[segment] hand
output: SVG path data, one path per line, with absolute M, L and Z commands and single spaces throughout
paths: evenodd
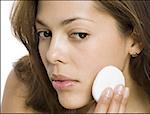
M 100 98 L 98 102 L 94 111 L 96 113 L 125 113 L 126 109 L 126 107 L 128 99 L 129 94 L 129 90 L 128 88 L 121 85 L 118 85 L 114 90 L 114 91 L 110 88 L 105 89 Z

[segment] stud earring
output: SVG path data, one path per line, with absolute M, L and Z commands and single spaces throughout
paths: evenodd
M 130 55 L 135 58 L 136 57 L 139 55 L 135 52 L 132 54 Z

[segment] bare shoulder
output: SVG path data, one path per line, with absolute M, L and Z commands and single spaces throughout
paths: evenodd
M 2 112 L 21 112 L 19 113 L 24 112 L 36 112 L 30 108 L 26 107 L 25 102 L 26 97 L 28 93 L 26 86 L 20 81 L 18 80 L 16 75 L 14 71 L 15 70 L 12 70 L 9 75 L 7 79 L 4 91 L 3 99 L 2 104 Z

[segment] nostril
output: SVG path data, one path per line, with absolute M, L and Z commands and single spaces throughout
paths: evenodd
M 62 63 L 62 61 L 60 60 L 57 61 Z

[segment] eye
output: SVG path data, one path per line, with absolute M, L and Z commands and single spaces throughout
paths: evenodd
M 44 31 L 39 31 L 37 32 L 38 38 L 42 38 L 47 39 L 52 37 L 52 35 L 51 31 L 46 30 Z
M 90 34 L 83 32 L 76 32 L 71 34 L 71 38 L 76 38 L 74 39 L 81 40 L 87 38 L 87 36 Z

